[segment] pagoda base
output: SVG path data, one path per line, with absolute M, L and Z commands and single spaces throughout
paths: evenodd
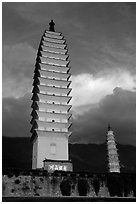
M 48 171 L 49 172 L 53 172 L 57 170 L 58 171 L 73 171 L 73 166 L 71 161 L 67 160 L 50 160 L 46 159 L 42 162 L 44 162 L 43 169 Z

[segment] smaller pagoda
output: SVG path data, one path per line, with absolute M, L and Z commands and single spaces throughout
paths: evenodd
M 118 156 L 116 144 L 115 137 L 114 133 L 110 125 L 108 125 L 108 129 L 106 138 L 107 146 L 108 162 L 108 170 L 111 174 L 111 172 L 115 172 L 120 173 L 120 169 L 119 158 Z

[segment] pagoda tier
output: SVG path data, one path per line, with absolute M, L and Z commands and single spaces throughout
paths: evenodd
M 55 39 L 59 39 L 59 40 L 63 39 L 63 36 L 61 35 L 54 35 L 52 34 L 54 33 L 50 34 L 46 31 L 44 35 L 44 36 Z
M 31 114 L 32 118 L 31 122 L 32 126 L 31 131 L 32 135 L 31 140 L 33 144 L 33 161 L 32 168 L 43 168 L 43 160 L 47 159 L 57 161 L 59 160 L 68 161 L 68 137 L 72 134 L 69 130 L 71 126 L 71 112 L 70 114 L 71 105 L 69 105 L 71 98 L 69 95 L 71 91 L 71 88 L 69 88 L 71 81 L 69 81 L 71 75 L 69 63 L 70 64 L 66 41 L 61 33 L 49 31 L 46 30 L 41 39 L 40 45 L 38 51 L 34 73 L 34 77 L 32 93 L 33 93 L 32 100 L 32 110 Z
M 66 54 L 67 54 L 68 50 L 66 49 L 62 49 L 54 47 L 50 47 L 45 45 L 42 45 L 41 48 L 43 51 L 47 51 L 53 53 Z
M 45 37 L 44 35 L 43 39 L 45 43 L 46 40 L 48 42 L 60 44 L 65 44 L 65 41 L 67 40 L 61 39 L 57 39 L 50 37 Z
M 54 120 L 57 122 L 57 121 L 62 122 L 68 122 L 69 118 L 70 120 L 71 114 L 72 113 L 65 113 L 61 112 L 63 113 L 58 113 L 54 111 L 48 112 L 49 111 L 45 112 L 45 111 L 32 110 L 32 111 L 31 115 L 33 116 L 32 120 L 37 118 L 38 119 L 42 117 L 43 118 L 45 118 L 45 121 L 51 121 L 51 123 L 53 119 Z
M 40 52 L 43 57 L 47 57 L 55 59 L 59 59 L 64 60 L 68 59 L 69 55 L 66 55 L 58 53 L 51 52 L 45 51 L 40 51 Z
M 58 32 L 54 32 L 46 30 L 44 35 L 48 33 L 49 34 L 53 35 L 53 39 L 56 35 L 57 37 L 62 36 L 64 38 L 61 34 L 63 33 Z
M 46 78 L 56 80 L 54 79 L 59 80 L 68 80 L 70 78 L 71 74 L 56 72 L 44 70 L 35 70 L 35 72 L 34 79 L 38 77 Z
M 62 88 L 54 86 L 49 86 L 41 85 L 38 85 L 34 86 L 34 87 L 32 91 L 34 93 L 39 93 L 48 94 L 52 95 L 53 94 L 57 95 L 66 96 L 70 93 L 71 89 L 69 88 Z
M 30 139 L 35 139 L 39 136 L 37 135 L 44 137 L 45 138 L 46 137 L 50 137 L 50 139 L 53 139 L 53 137 L 56 137 L 56 139 L 62 137 L 68 138 L 71 134 L 71 132 L 63 132 L 57 131 L 59 132 L 54 131 L 53 133 L 53 131 L 49 131 L 35 130 L 32 138 Z
M 55 105 L 47 103 L 43 103 L 36 101 L 33 103 L 32 102 L 32 107 L 33 109 L 42 111 L 42 110 L 46 111 L 47 110 L 52 110 L 50 111 L 54 110 L 55 112 L 59 112 L 57 111 L 65 113 L 69 111 L 71 107 L 71 105 L 53 104 Z
M 43 122 L 43 118 L 41 116 L 38 120 L 34 119 L 33 124 L 33 125 L 31 130 L 32 134 L 35 129 L 38 130 L 36 129 L 49 131 L 64 132 L 68 132 L 68 129 L 71 125 L 71 123 L 67 122 L 66 123 L 60 122 L 55 122 L 55 120 L 49 121 L 50 122 L 46 121 L 45 122 L 45 117 Z
M 40 59 L 42 63 L 47 64 L 61 66 L 66 67 L 69 63 L 69 61 L 63 60 L 60 58 L 61 59 L 52 58 L 51 56 L 51 58 L 44 55 L 39 57 L 41 58 Z
M 106 141 L 107 139 L 107 144 L 108 160 L 108 168 L 109 172 L 116 172 L 120 173 L 120 167 L 118 155 L 117 150 L 115 139 L 115 137 L 112 130 L 111 129 L 110 125 L 108 128 L 107 136 Z
M 68 88 L 69 84 L 70 86 L 71 81 L 57 80 L 49 79 L 38 77 L 34 80 L 33 86 L 34 85 L 37 83 L 39 85 L 54 86 L 64 88 Z
M 54 43 L 46 41 L 43 40 L 43 44 L 42 45 L 51 47 L 56 48 L 62 49 L 66 49 L 67 45 L 66 44 L 62 44 Z
M 32 97 L 32 100 L 39 101 L 43 103 L 47 103 L 45 102 L 50 103 L 54 104 L 52 103 L 61 104 L 68 104 L 72 97 L 68 96 L 64 96 L 50 95 L 46 94 L 34 93 Z
M 63 73 L 68 73 L 70 71 L 70 67 L 65 67 L 61 66 L 51 65 L 47 64 L 39 63 L 37 66 L 38 69 L 43 70 L 56 72 Z

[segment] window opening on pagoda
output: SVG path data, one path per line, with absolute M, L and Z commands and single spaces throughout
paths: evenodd
M 52 154 L 56 154 L 56 144 L 55 143 L 51 143 L 50 146 L 50 153 Z
M 55 104 L 55 102 L 52 103 Z
M 51 111 L 54 113 L 55 113 L 55 111 Z
M 54 131 L 54 129 L 51 130 Z
M 52 95 L 55 96 L 55 94 Z
M 55 122 L 55 120 L 52 120 L 52 122 Z

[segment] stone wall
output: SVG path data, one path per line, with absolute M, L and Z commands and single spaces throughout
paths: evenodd
M 91 174 L 73 173 L 75 172 L 69 173 L 62 173 L 58 172 L 50 174 L 42 172 L 36 173 L 38 174 L 30 173 L 27 175 L 22 173 L 14 174 L 13 173 L 3 174 L 3 197 L 33 197 L 37 196 L 46 197 L 50 196 L 54 197 L 54 196 L 58 197 L 63 196 L 75 196 L 104 197 L 110 197 L 114 196 L 123 197 L 135 197 L 135 175 L 131 174 L 116 174 L 112 173 L 108 174 Z

